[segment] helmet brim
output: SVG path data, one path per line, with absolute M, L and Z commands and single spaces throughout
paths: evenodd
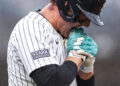
M 83 15 L 84 13 L 86 17 L 93 23 L 99 26 L 103 26 L 104 24 L 102 20 L 101 19 L 100 15 L 97 15 L 84 10 L 85 9 L 82 9 L 78 4 L 77 6 L 83 13 Z

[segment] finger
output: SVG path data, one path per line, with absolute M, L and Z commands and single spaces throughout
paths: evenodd
M 81 38 L 77 38 L 77 42 L 76 42 L 72 45 L 81 45 L 82 41 L 84 38 L 85 37 L 79 37 Z
M 82 50 L 77 50 L 77 54 L 84 55 L 88 57 L 94 57 L 92 55 L 87 53 L 83 50 L 81 49 Z
M 87 58 L 84 63 L 84 66 L 88 67 L 89 66 L 93 65 L 95 62 L 95 58 Z
M 87 56 L 77 54 L 76 51 L 72 50 L 71 50 L 69 54 L 69 56 L 79 58 L 81 58 L 83 62 L 85 61 L 86 57 Z
M 82 42 L 80 41 L 84 40 L 84 37 L 79 37 L 81 38 L 77 38 L 77 42 Z
M 80 50 L 82 49 L 78 46 L 74 46 L 73 49 L 77 49 Z
M 81 41 L 80 42 L 76 42 L 72 45 L 81 45 L 82 42 Z

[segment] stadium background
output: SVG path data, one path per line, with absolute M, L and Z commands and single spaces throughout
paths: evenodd
M 105 24 L 104 27 L 99 27 L 92 24 L 91 25 L 86 31 L 89 35 L 93 37 L 96 42 L 98 43 L 99 47 L 99 52 L 96 60 L 95 67 L 96 82 L 96 86 L 120 86 L 119 77 L 120 79 L 120 0 L 107 0 L 106 6 L 105 7 L 101 15 L 103 20 Z M 29 13 L 29 11 L 35 11 L 40 8 L 43 8 L 48 2 L 48 0 L 0 0 L 0 86 L 8 86 L 8 82 L 7 77 L 8 79 L 7 72 L 7 59 L 6 61 L 7 55 L 7 45 L 9 38 L 11 32 L 17 22 L 23 17 Z

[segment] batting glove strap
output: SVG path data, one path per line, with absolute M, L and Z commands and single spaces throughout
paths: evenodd
M 94 68 L 94 66 L 92 65 L 88 67 L 83 66 L 85 67 L 80 69 L 82 70 L 81 71 L 85 73 L 88 73 L 93 72 Z

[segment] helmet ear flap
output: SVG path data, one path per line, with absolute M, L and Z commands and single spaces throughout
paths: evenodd
M 78 19 L 79 15 L 79 10 L 75 4 L 76 4 L 75 0 L 56 0 L 56 3 L 58 7 L 60 14 L 64 20 L 74 22 Z M 71 11 L 72 13 L 72 15 L 69 14 L 68 11 Z
M 70 10 L 72 13 L 72 15 L 75 16 L 71 18 L 75 19 L 72 21 L 75 21 L 73 22 L 78 21 L 80 15 L 80 11 L 76 5 L 75 6 L 76 2 L 73 0 L 69 0 Z

